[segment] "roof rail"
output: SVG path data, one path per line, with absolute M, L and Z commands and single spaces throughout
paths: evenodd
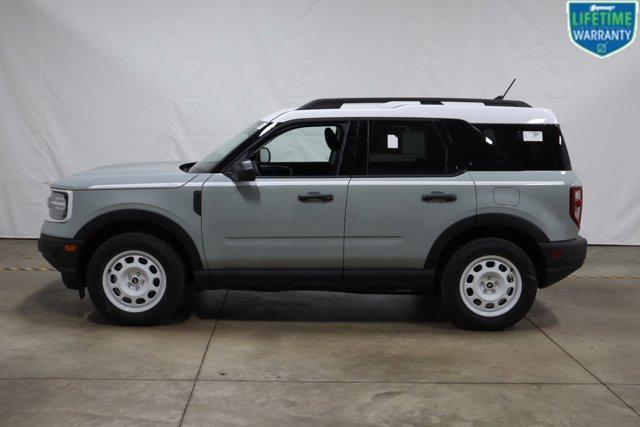
M 402 97 L 388 97 L 384 98 L 329 98 L 312 100 L 298 108 L 298 110 L 327 109 L 337 109 L 341 108 L 343 104 L 352 103 L 383 103 L 397 101 L 405 101 L 420 102 L 420 104 L 433 105 L 442 105 L 447 102 L 458 102 L 481 103 L 488 106 L 523 107 L 529 108 L 532 106 L 519 100 L 460 98 L 424 98 Z

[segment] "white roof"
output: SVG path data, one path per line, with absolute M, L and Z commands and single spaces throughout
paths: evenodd
M 537 108 L 502 106 L 486 106 L 480 103 L 458 102 L 447 102 L 442 105 L 422 104 L 412 101 L 393 101 L 388 103 L 345 104 L 338 109 L 283 110 L 268 116 L 266 121 L 283 122 L 299 119 L 322 118 L 351 118 L 355 117 L 372 118 L 440 118 L 461 119 L 471 123 L 540 124 L 558 124 L 557 118 L 552 111 L 542 108 Z

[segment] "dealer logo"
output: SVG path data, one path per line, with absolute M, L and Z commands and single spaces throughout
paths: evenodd
M 583 50 L 597 57 L 604 58 L 619 52 L 630 45 L 636 37 L 638 4 L 636 1 L 602 2 L 568 1 L 567 6 L 568 26 L 570 38 L 574 44 Z

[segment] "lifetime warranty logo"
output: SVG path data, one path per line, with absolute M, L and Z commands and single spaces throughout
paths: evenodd
M 569 1 L 567 5 L 568 24 L 569 34 L 573 43 L 583 50 L 597 57 L 604 58 L 619 52 L 630 45 L 636 37 L 638 3 L 634 1 L 622 2 L 599 2 Z

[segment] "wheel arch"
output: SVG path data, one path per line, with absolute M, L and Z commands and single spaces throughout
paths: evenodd
M 519 246 L 528 254 L 535 266 L 539 284 L 543 283 L 546 275 L 546 261 L 539 243 L 549 242 L 549 238 L 538 226 L 527 220 L 514 215 L 504 214 L 481 214 L 476 216 L 463 219 L 451 225 L 441 233 L 430 248 L 424 267 L 435 271 L 435 278 L 439 277 L 446 261 L 456 249 L 468 242 L 479 238 L 490 237 L 502 238 Z
M 132 231 L 149 233 L 165 241 L 174 247 L 184 262 L 189 280 L 193 280 L 193 272 L 203 268 L 201 258 L 196 245 L 184 228 L 171 219 L 154 212 L 136 209 L 123 209 L 105 213 L 93 219 L 83 226 L 73 238 L 83 241 L 80 252 L 78 265 L 81 270 L 78 276 L 84 279 L 88 262 L 98 246 L 108 239 L 118 234 Z

